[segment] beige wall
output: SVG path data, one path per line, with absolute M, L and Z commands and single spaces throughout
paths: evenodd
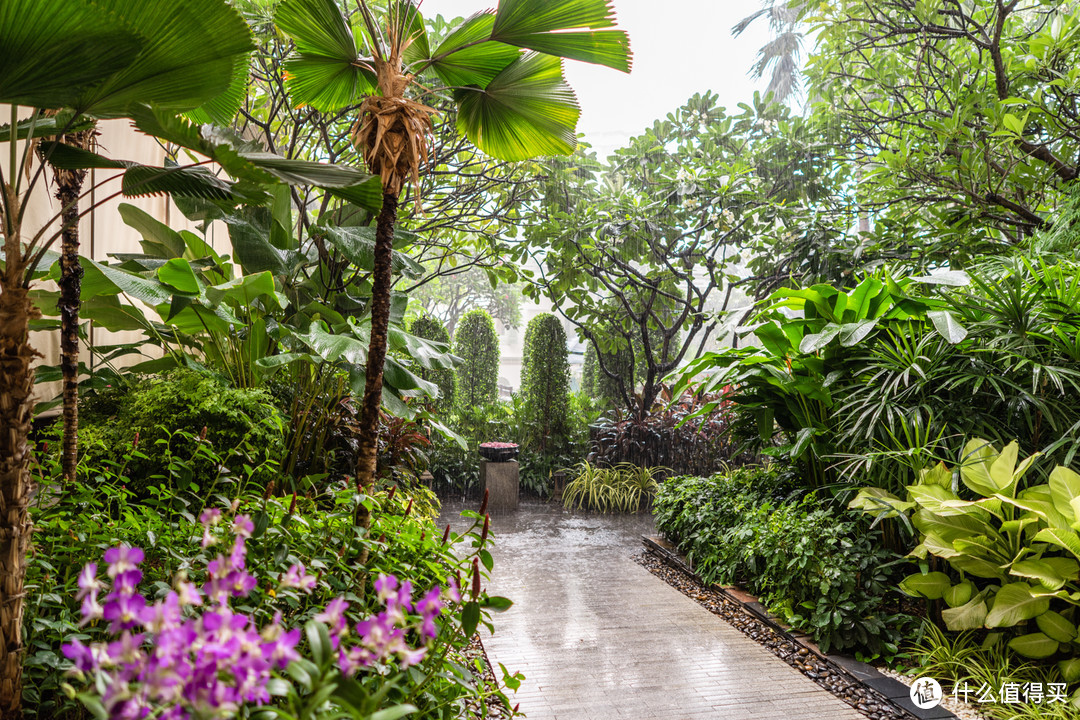
M 85 211 L 97 202 L 102 204 L 82 218 L 80 226 L 81 255 L 100 261 L 108 260 L 109 253 L 140 252 L 140 235 L 124 224 L 117 209 L 122 202 L 136 206 L 177 230 L 184 229 L 195 231 L 194 223 L 190 223 L 167 197 L 126 198 L 121 196 L 106 200 L 121 190 L 120 170 L 95 170 L 88 173 L 80 209 Z M 110 120 L 99 123 L 98 151 L 107 157 L 157 165 L 163 164 L 166 153 L 156 140 L 133 129 L 128 120 Z M 34 189 L 23 225 L 24 235 L 31 236 L 59 212 L 59 204 L 53 197 L 56 188 L 48 171 L 45 176 L 47 183 L 39 182 Z M 39 332 L 33 334 L 32 345 L 44 355 L 39 364 L 56 365 L 59 361 L 59 332 Z M 112 333 L 99 328 L 91 328 L 90 341 L 97 346 L 136 341 L 142 334 L 135 332 Z M 38 385 L 38 400 L 50 399 L 60 391 L 59 382 Z M 208 239 L 218 251 L 225 250 L 221 245 L 227 243 L 226 235 L 219 230 L 215 239 L 213 228 Z M 91 365 L 91 354 L 84 348 L 81 362 Z M 7 144 L 0 144 L 0 158 L 7 158 Z M 156 348 L 148 347 L 146 352 L 153 357 Z M 59 250 L 59 241 L 52 248 Z

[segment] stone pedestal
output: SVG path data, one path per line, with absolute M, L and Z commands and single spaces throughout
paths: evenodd
M 518 509 L 519 497 L 519 463 L 515 460 L 504 462 L 494 462 L 482 458 L 480 466 L 480 485 L 481 495 L 486 489 L 488 493 L 488 510 L 493 513 L 512 511 Z

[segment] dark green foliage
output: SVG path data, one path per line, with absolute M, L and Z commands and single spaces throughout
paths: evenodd
M 582 390 L 591 397 L 608 407 L 622 407 L 625 403 L 621 395 L 618 382 L 611 378 L 601 369 L 595 345 L 588 343 L 583 366 Z M 644 366 L 639 364 L 635 372 L 628 352 L 624 350 L 617 353 L 605 355 L 605 368 L 628 379 L 633 374 L 635 386 L 644 379 Z
M 455 379 L 454 405 L 457 409 L 473 408 L 496 401 L 498 397 L 498 377 L 500 350 L 492 318 L 485 310 L 477 309 L 465 314 L 455 332 L 453 353 L 463 360 Z
M 285 449 L 281 465 L 285 482 L 294 482 L 303 478 L 327 476 L 330 482 L 355 473 L 359 429 L 357 409 L 352 401 L 349 375 L 328 363 L 321 364 L 300 360 L 294 362 L 268 380 L 266 386 L 286 418 Z
M 252 479 L 264 486 L 279 474 L 269 463 L 281 460 L 284 450 L 282 417 L 265 391 L 235 389 L 218 379 L 190 370 L 178 369 L 161 376 L 138 380 L 131 387 L 110 389 L 93 402 L 87 403 L 80 417 L 81 462 L 92 468 L 115 462 L 125 454 L 138 435 L 138 447 L 125 472 L 131 479 L 130 489 L 140 494 L 169 480 L 168 456 L 186 457 L 193 454 L 196 439 L 206 428 L 204 440 L 223 456 L 235 449 L 245 456 L 245 462 L 256 469 Z M 209 458 L 195 457 L 186 473 L 191 476 L 213 477 L 217 468 Z
M 452 405 L 454 394 L 455 373 L 454 369 L 435 369 L 431 370 L 420 368 L 418 373 L 423 379 L 434 383 L 439 387 L 440 397 L 434 401 L 434 405 L 437 410 L 444 411 L 449 410 Z M 433 316 L 426 313 L 414 319 L 409 329 L 413 335 L 431 341 L 443 343 L 449 348 L 451 340 L 449 333 L 441 321 Z
M 898 596 L 893 588 L 900 575 L 890 563 L 897 557 L 881 547 L 880 533 L 848 514 L 829 508 L 813 493 L 802 497 L 791 490 L 796 480 L 771 469 L 743 468 L 708 478 L 678 476 L 663 483 L 653 504 L 658 528 L 681 547 L 705 582 L 737 583 L 761 597 L 763 603 L 794 626 L 811 634 L 823 651 L 853 649 L 874 655 L 893 655 L 909 618 L 897 612 Z
M 567 425 L 569 382 L 569 370 L 566 334 L 558 318 L 549 313 L 542 313 L 533 318 L 527 326 L 524 343 L 521 390 L 523 402 L 525 433 L 530 445 L 542 452 L 564 444 Z
M 589 459 L 598 464 L 609 467 L 626 462 L 643 468 L 660 468 L 667 474 L 709 475 L 720 470 L 734 460 L 733 446 L 729 441 L 729 430 L 732 414 L 731 403 L 723 392 L 711 394 L 686 392 L 676 400 L 665 405 L 657 404 L 649 414 L 617 415 L 615 419 L 598 427 L 592 437 Z
M 569 397 L 565 440 L 562 448 L 541 452 L 526 445 L 527 428 L 523 421 L 525 404 L 519 394 L 510 401 L 454 411 L 449 424 L 467 441 L 467 449 L 461 449 L 455 442 L 436 436 L 426 453 L 429 460 L 429 470 L 435 478 L 435 487 L 441 492 L 456 495 L 475 495 L 478 484 L 480 458 L 476 449 L 479 443 L 489 441 L 515 442 L 522 446 L 518 459 L 521 490 L 532 495 L 546 497 L 551 493 L 553 474 L 576 464 L 584 457 L 588 447 L 588 427 L 597 420 L 598 412 L 590 398 L 582 393 L 575 393 Z

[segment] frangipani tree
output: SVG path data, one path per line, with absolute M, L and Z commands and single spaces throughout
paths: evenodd
M 293 103 L 326 112 L 361 103 L 352 136 L 371 172 L 383 180 L 383 203 L 377 222 L 371 313 L 371 333 L 361 417 L 362 432 L 357 479 L 359 487 L 369 487 L 375 476 L 379 408 L 392 283 L 391 255 L 399 198 L 407 183 L 417 184 L 425 157 L 433 110 L 423 100 L 437 93 L 451 96 L 458 110 L 458 128 L 482 151 L 500 159 L 521 160 L 541 155 L 570 154 L 576 146 L 575 130 L 580 111 L 574 94 L 563 77 L 561 57 L 605 65 L 628 73 L 630 66 L 629 39 L 617 28 L 609 0 L 502 0 L 495 11 L 482 11 L 461 22 L 433 47 L 416 3 L 409 0 L 357 1 L 358 12 L 350 19 L 335 0 L 283 0 L 275 16 L 278 27 L 295 41 L 296 53 L 286 64 Z
M 29 322 L 36 314 L 29 292 L 29 284 L 49 245 L 48 228 L 23 228 L 28 196 L 42 183 L 43 166 L 30 168 L 32 141 L 87 129 L 95 118 L 125 117 L 134 103 L 152 102 L 173 112 L 187 112 L 209 103 L 227 107 L 236 98 L 229 88 L 253 45 L 244 19 L 221 0 L 6 0 L 0 6 L 0 103 L 10 105 L 10 124 L 0 127 L 0 142 L 8 142 L 8 155 L 0 171 L 0 225 L 3 235 L 3 265 L 0 274 L 0 718 L 18 717 L 21 707 L 23 581 L 31 531 L 28 518 L 30 449 L 28 439 L 33 407 L 33 351 L 29 342 Z M 30 117 L 20 122 L 20 105 L 34 108 Z M 40 110 L 59 110 L 53 117 L 42 117 Z

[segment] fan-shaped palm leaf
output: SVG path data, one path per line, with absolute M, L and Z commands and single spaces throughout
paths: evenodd
M 562 76 L 562 61 L 549 55 L 530 53 L 517 59 L 482 89 L 466 89 L 458 92 L 459 104 L 458 127 L 484 152 L 504 160 L 521 160 L 541 155 L 570 154 L 576 146 L 575 128 L 580 112 L 576 97 Z
M 616 29 L 614 11 L 609 0 L 502 0 L 499 5 L 491 39 L 553 55 L 603 65 L 626 72 L 630 71 L 631 55 L 628 37 L 624 31 Z

